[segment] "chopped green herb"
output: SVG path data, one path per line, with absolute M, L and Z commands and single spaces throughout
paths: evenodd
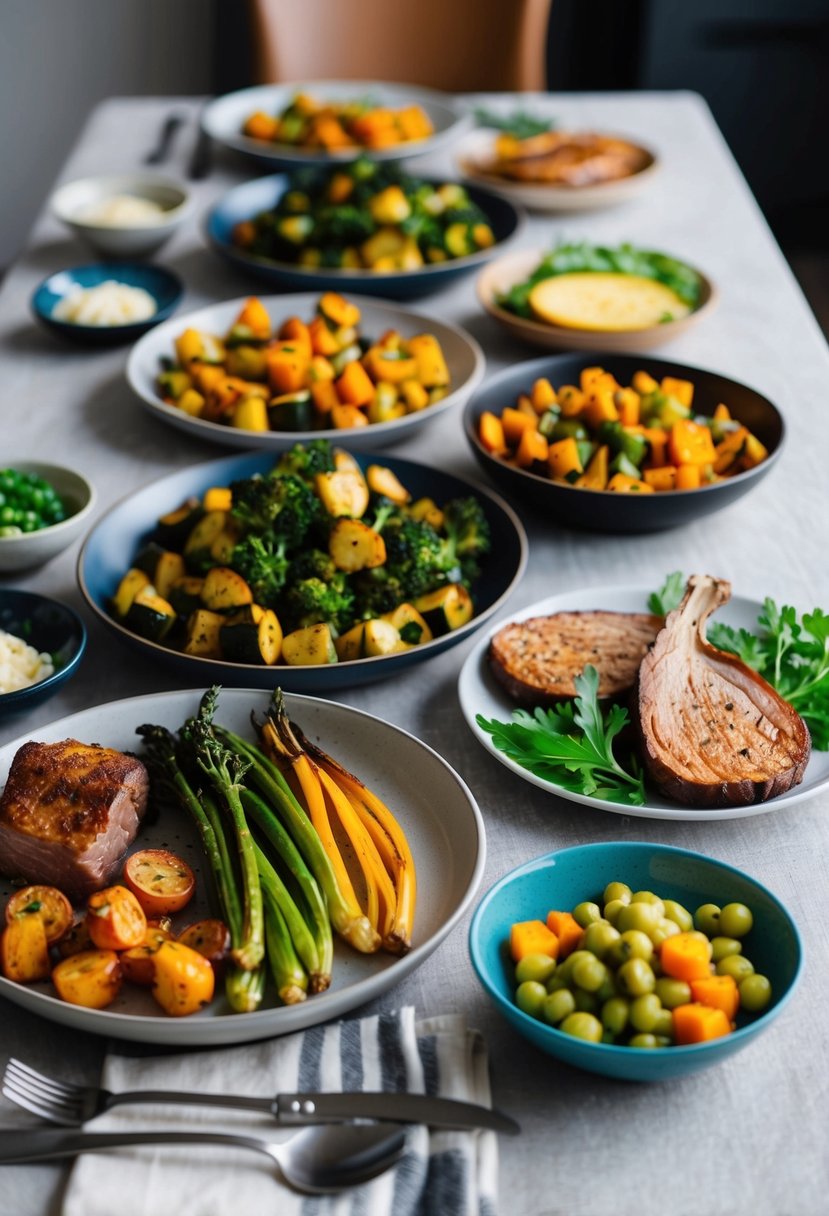
M 681 571 L 675 571 L 668 576 L 660 589 L 649 596 L 647 603 L 649 611 L 655 615 L 666 616 L 679 606 L 684 594 L 686 580 Z
M 475 121 L 478 126 L 496 130 L 520 140 L 527 139 L 553 130 L 556 124 L 554 120 L 541 118 L 522 111 L 516 111 L 509 115 L 500 115 L 484 108 L 477 108 L 475 112 Z

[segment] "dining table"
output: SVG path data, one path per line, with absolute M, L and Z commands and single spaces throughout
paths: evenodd
M 493 1103 L 520 1121 L 521 1135 L 499 1138 L 500 1210 L 534 1216 L 813 1216 L 829 1211 L 829 948 L 829 789 L 756 815 L 703 822 L 638 817 L 632 807 L 613 813 L 568 801 L 517 777 L 483 749 L 462 718 L 457 691 L 460 669 L 478 640 L 473 636 L 388 680 L 331 692 L 330 699 L 367 711 L 410 732 L 440 753 L 470 787 L 487 829 L 483 882 L 465 917 L 421 967 L 352 1016 L 413 1005 L 419 1016 L 461 1012 L 483 1034 L 489 1053 Z M 498 620 L 557 592 L 610 585 L 658 587 L 671 571 L 715 574 L 747 598 L 829 609 L 829 349 L 820 328 L 703 98 L 689 91 L 497 95 L 458 99 L 460 104 L 543 112 L 563 127 L 623 132 L 657 152 L 661 168 L 639 194 L 608 210 L 529 215 L 512 247 L 548 247 L 563 239 L 635 244 L 669 252 L 703 271 L 719 288 L 717 308 L 654 355 L 720 373 L 752 386 L 776 404 L 786 421 L 786 446 L 770 475 L 726 510 L 677 528 L 640 535 L 603 534 L 562 527 L 538 509 L 515 503 L 530 539 L 527 569 Z M 695 850 L 748 872 L 783 901 L 797 924 L 805 948 L 802 981 L 778 1019 L 747 1048 L 707 1070 L 653 1085 L 624 1082 L 568 1067 L 518 1036 L 489 1001 L 474 973 L 468 949 L 469 921 L 479 896 L 505 873 L 532 858 L 582 842 L 645 841 Z M 92 525 L 117 501 L 162 475 L 226 454 L 224 449 L 162 424 L 131 393 L 124 375 L 128 349 L 75 346 L 39 326 L 29 307 L 37 283 L 53 271 L 97 260 L 51 214 L 46 200 L 0 290 L 0 363 L 4 400 L 0 466 L 25 458 L 71 465 L 98 490 Z M 162 171 L 188 184 L 197 212 L 153 257 L 181 277 L 186 291 L 177 313 L 251 293 L 274 291 L 214 255 L 203 232 L 206 213 L 227 190 L 263 170 L 239 154 L 215 147 L 207 175 L 187 180 L 203 102 L 195 97 L 112 97 L 95 106 L 59 170 L 56 184 L 90 175 L 138 170 L 171 111 L 187 116 Z M 182 675 L 127 648 L 88 609 L 77 586 L 78 542 L 48 564 L 25 574 L 0 576 L 0 585 L 41 592 L 75 607 L 88 627 L 88 648 L 77 673 L 48 701 L 0 722 L 0 744 L 38 736 L 39 727 L 96 704 L 184 687 Z M 107 1041 L 1 1002 L 0 1069 L 11 1055 L 64 1079 L 96 1083 Z M 465 328 L 481 344 L 489 374 L 539 354 L 509 337 L 476 301 L 475 276 L 467 274 L 410 306 Z M 391 454 L 484 482 L 453 409 L 387 450 Z M 0 1216 L 42 1216 L 59 1212 L 69 1167 L 63 1163 L 0 1169 Z M 456 176 L 456 146 L 410 161 L 416 171 Z M 4 1128 L 33 1125 L 33 1117 L 2 1098 L 0 1120 Z

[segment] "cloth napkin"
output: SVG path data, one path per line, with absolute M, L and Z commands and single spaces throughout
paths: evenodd
M 218 1146 L 143 1147 L 87 1154 L 76 1160 L 64 1197 L 63 1216 L 234 1216 L 247 1212 L 271 1216 L 494 1216 L 497 1205 L 497 1137 L 489 1131 L 436 1131 L 415 1125 L 408 1129 L 406 1152 L 395 1168 L 366 1184 L 331 1197 L 305 1197 L 288 1190 L 264 1155 Z M 452 1014 L 416 1021 L 413 1007 L 401 1011 L 315 1027 L 294 1035 L 226 1049 L 140 1058 L 110 1053 L 105 1060 L 102 1084 L 112 1091 L 165 1088 L 273 1096 L 278 1092 L 313 1090 L 378 1090 L 420 1092 L 491 1105 L 486 1046 L 479 1032 L 468 1029 L 462 1016 Z M 87 1124 L 94 1131 L 192 1127 L 241 1132 L 275 1140 L 290 1135 L 265 1116 L 222 1109 L 124 1105 Z

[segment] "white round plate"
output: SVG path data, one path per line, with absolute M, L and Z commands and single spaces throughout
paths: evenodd
M 485 361 L 479 345 L 464 329 L 396 305 L 349 293 L 347 298 L 361 309 L 360 333 L 371 339 L 379 338 L 386 329 L 398 329 L 405 339 L 419 333 L 432 333 L 441 345 L 449 370 L 451 392 L 439 402 L 394 420 L 346 430 L 326 429 L 307 431 L 252 431 L 197 418 L 164 401 L 155 386 L 163 358 L 175 358 L 174 340 L 186 329 L 191 327 L 223 337 L 245 304 L 245 297 L 210 305 L 187 315 L 174 317 L 146 333 L 131 350 L 127 365 L 127 383 L 155 417 L 197 438 L 230 447 L 279 451 L 291 448 L 295 443 L 324 438 L 363 450 L 371 450 L 407 438 L 442 413 L 464 402 L 483 377 Z M 306 321 L 314 316 L 321 292 L 311 292 L 260 297 L 276 329 L 290 317 L 297 316 Z
M 395 160 L 430 153 L 454 138 L 469 125 L 470 118 L 456 110 L 448 96 L 438 91 L 376 81 L 341 80 L 319 80 L 257 86 L 229 93 L 209 103 L 202 116 L 202 126 L 209 136 L 222 144 L 270 163 L 274 167 L 320 166 L 343 161 L 351 161 L 364 153 L 375 160 Z M 244 123 L 258 109 L 274 116 L 287 107 L 295 95 L 301 92 L 323 101 L 335 101 L 368 98 L 382 106 L 397 109 L 416 104 L 421 106 L 433 123 L 433 134 L 426 139 L 404 142 L 392 147 L 373 150 L 355 147 L 338 150 L 305 149 L 253 139 L 241 133 Z
M 412 950 L 400 959 L 386 953 L 363 955 L 336 941 L 331 988 L 294 1006 L 278 1006 L 270 988 L 260 1011 L 244 1014 L 232 1013 L 220 993 L 206 1010 L 186 1018 L 167 1017 L 146 990 L 125 983 L 116 1002 L 106 1010 L 87 1009 L 60 1001 L 48 983 L 22 985 L 0 977 L 0 995 L 53 1022 L 114 1038 L 175 1046 L 210 1046 L 245 1042 L 284 1034 L 336 1018 L 385 992 L 422 964 L 460 919 L 479 885 L 485 861 L 485 830 L 479 809 L 467 785 L 437 753 L 408 733 L 366 713 L 333 702 L 285 694 L 289 712 L 310 738 L 343 762 L 389 805 L 405 830 L 417 866 L 418 892 Z M 136 727 L 144 723 L 162 724 L 175 731 L 197 708 L 201 693 L 191 689 L 118 701 L 75 714 L 36 731 L 38 741 L 53 742 L 69 738 L 141 753 Z M 135 848 L 162 847 L 181 853 L 198 873 L 204 870 L 198 837 L 186 815 L 163 810 L 155 821 L 143 824 Z M 265 710 L 270 696 L 261 690 L 222 690 L 215 720 L 250 738 L 249 712 Z M 176 926 L 183 926 L 209 914 L 203 883 L 194 901 L 176 917 Z M 0 773 L 4 778 L 15 752 L 30 736 L 23 736 L 0 749 Z M 12 886 L 4 879 L 0 891 L 5 900 Z
M 487 654 L 491 637 L 508 622 L 501 620 L 478 643 L 465 662 L 460 675 L 458 688 L 461 708 L 468 726 L 485 749 L 520 778 L 561 798 L 626 816 L 703 822 L 746 817 L 779 810 L 812 796 L 829 785 L 829 752 L 812 752 L 803 783 L 787 793 L 765 802 L 746 806 L 705 809 L 693 808 L 668 800 L 650 789 L 645 806 L 623 805 L 566 790 L 529 772 L 495 748 L 491 737 L 477 725 L 476 715 L 508 721 L 511 713 L 517 707 L 490 672 Z M 568 591 L 537 602 L 507 619 L 517 621 L 564 611 L 604 610 L 626 612 L 647 612 L 647 597 L 656 587 L 607 586 Z M 715 619 L 733 627 L 754 630 L 762 604 L 737 595 L 717 613 Z
M 457 159 L 459 170 L 466 180 L 498 191 L 515 203 L 534 211 L 548 213 L 573 213 L 598 210 L 620 204 L 635 196 L 648 186 L 659 169 L 659 161 L 653 152 L 637 144 L 650 158 L 649 162 L 639 171 L 627 177 L 584 186 L 569 186 L 540 182 L 518 181 L 493 173 L 491 169 L 495 137 L 490 131 L 474 131 L 465 137 Z

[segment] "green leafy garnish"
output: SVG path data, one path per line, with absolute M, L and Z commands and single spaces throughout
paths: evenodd
M 554 120 L 545 119 L 520 110 L 509 115 L 500 115 L 484 108 L 477 108 L 474 113 L 476 125 L 497 130 L 521 140 L 551 131 L 556 125 Z
M 652 593 L 648 598 L 647 603 L 648 609 L 653 615 L 666 616 L 678 607 L 683 597 L 685 589 L 685 578 L 681 571 L 676 571 L 668 575 L 664 583 L 657 592 Z
M 578 272 L 605 272 L 636 275 L 655 280 L 669 288 L 692 309 L 698 305 L 701 287 L 700 276 L 689 266 L 662 253 L 639 249 L 629 244 L 623 244 L 615 248 L 582 242 L 561 244 L 544 257 L 528 279 L 497 295 L 496 301 L 500 307 L 527 319 L 532 319 L 534 315 L 529 303 L 529 295 L 538 282 L 559 275 Z
M 589 665 L 574 681 L 577 693 L 574 703 L 562 702 L 547 710 L 536 708 L 532 713 L 522 710 L 514 711 L 508 724 L 476 715 L 477 724 L 492 736 L 495 747 L 528 771 L 571 792 L 584 794 L 616 803 L 639 806 L 644 804 L 645 796 L 642 772 L 632 756 L 628 770 L 618 762 L 613 751 L 613 742 L 628 722 L 627 710 L 615 703 L 603 711 L 598 698 L 599 675 L 595 667 Z

